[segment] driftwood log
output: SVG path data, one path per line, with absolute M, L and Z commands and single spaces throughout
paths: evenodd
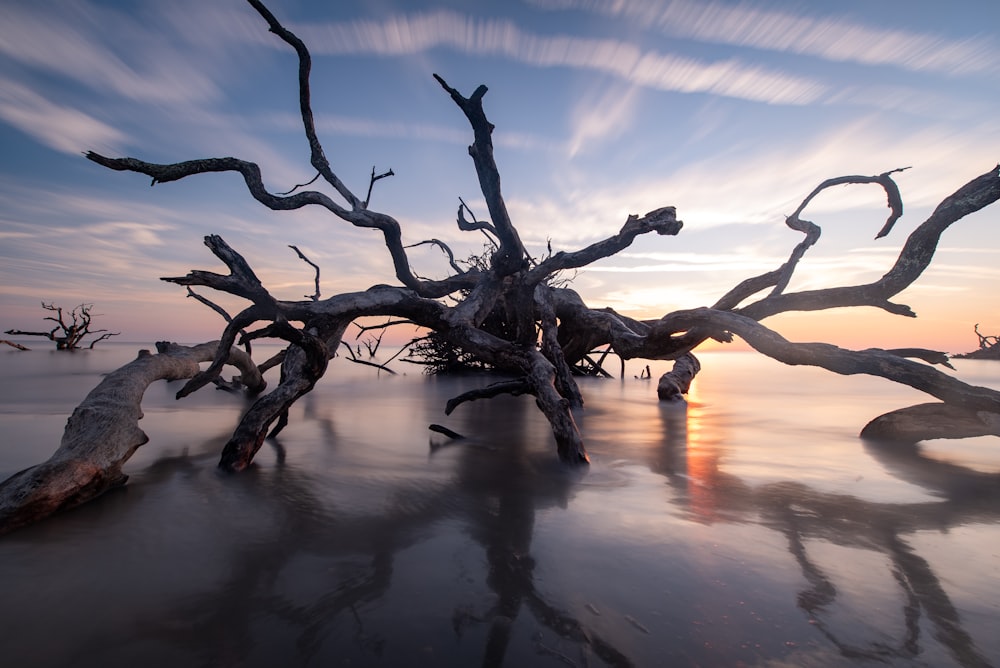
M 874 176 L 849 175 L 828 179 L 816 187 L 784 222 L 802 236 L 780 267 L 740 282 L 709 307 L 673 312 L 656 319 L 636 320 L 609 309 L 593 308 L 557 278 L 560 272 L 580 268 L 624 250 L 641 234 L 676 235 L 683 229 L 674 207 L 664 206 L 642 215 L 629 215 L 616 233 L 583 248 L 548 252 L 539 258 L 529 252 L 507 210 L 492 142 L 493 126 L 483 109 L 487 86 L 479 86 L 467 98 L 435 73 L 435 80 L 465 116 L 474 137 L 469 149 L 489 218 L 477 221 L 462 199 L 456 221 L 460 230 L 485 235 L 494 249 L 486 261 L 462 269 L 445 243 L 435 239 L 404 245 L 402 226 L 395 218 L 371 208 L 372 186 L 391 171 L 372 177 L 364 200 L 349 189 L 333 170 L 317 134 L 311 104 L 311 57 L 305 44 L 257 0 L 248 0 L 271 31 L 298 54 L 299 113 L 310 151 L 309 160 L 325 190 L 307 190 L 307 183 L 280 194 L 266 189 L 260 165 L 231 156 L 162 164 L 89 152 L 85 157 L 104 168 L 146 175 L 155 186 L 213 172 L 233 172 L 243 179 L 250 196 L 275 212 L 317 206 L 350 225 L 379 231 L 398 283 L 322 298 L 317 293 L 297 302 L 278 299 L 262 284 L 245 258 L 216 234 L 205 237 L 205 244 L 229 271 L 224 274 L 201 270 L 163 280 L 187 287 L 200 286 L 246 299 L 247 308 L 229 319 L 209 368 L 193 373 L 179 397 L 215 381 L 237 342 L 267 336 L 287 341 L 279 384 L 250 407 L 224 449 L 219 466 L 232 472 L 248 468 L 272 426 L 282 427 L 292 404 L 315 386 L 351 323 L 366 316 L 385 316 L 433 331 L 447 343 L 506 373 L 509 380 L 458 396 L 446 406 L 449 413 L 465 402 L 505 394 L 529 394 L 550 423 L 559 457 L 567 463 L 585 463 L 589 459 L 573 413 L 584 401 L 570 368 L 597 348 L 613 351 L 620 359 L 678 360 L 672 375 L 660 382 L 660 395 L 667 399 L 683 396 L 701 365 L 691 352 L 707 339 L 730 341 L 737 335 L 760 352 L 788 364 L 819 366 L 840 374 L 870 374 L 915 387 L 960 410 L 1000 414 L 1000 392 L 968 385 L 923 363 L 940 361 L 941 353 L 912 349 L 852 351 L 821 343 L 791 343 L 761 321 L 780 313 L 867 305 L 910 318 L 917 314 L 892 299 L 919 277 L 932 259 L 941 234 L 957 220 L 1000 200 L 1000 167 L 991 168 L 943 199 L 931 215 L 908 236 L 894 264 L 873 283 L 786 293 L 795 269 L 820 236 L 820 226 L 802 217 L 811 201 L 826 189 L 845 185 L 876 186 L 886 194 L 889 211 L 875 238 L 887 236 L 903 212 L 903 202 L 891 170 Z M 426 242 L 446 250 L 451 274 L 440 280 L 423 279 L 412 272 L 407 249 Z M 82 493 L 65 487 L 48 506 L 60 507 L 78 499 Z M 120 482 L 120 472 L 110 463 L 104 475 L 110 483 Z
M 861 431 L 861 437 L 868 440 L 912 443 L 932 439 L 951 439 L 981 436 L 1000 436 L 1000 412 L 983 410 L 952 404 L 931 402 L 899 409 L 882 415 L 869 422 Z
M 137 359 L 107 375 L 87 396 L 69 417 L 59 448 L 47 461 L 18 472 L 0 484 L 0 534 L 44 518 L 57 511 L 74 507 L 127 482 L 122 467 L 138 447 L 149 440 L 137 423 L 142 418 L 141 399 L 148 386 L 156 380 L 173 380 L 190 378 L 199 372 L 199 363 L 210 361 L 216 357 L 218 341 L 190 347 L 169 343 L 157 344 L 158 354 L 141 351 Z M 264 390 L 264 382 L 252 360 L 240 349 L 231 349 L 226 361 L 240 369 L 242 380 L 251 393 Z

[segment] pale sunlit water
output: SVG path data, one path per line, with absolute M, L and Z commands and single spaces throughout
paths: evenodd
M 636 380 L 642 364 L 630 363 L 625 380 L 583 380 L 586 407 L 577 417 L 593 462 L 585 471 L 560 466 L 547 425 L 528 396 L 473 402 L 444 417 L 446 399 L 485 382 L 482 378 L 425 378 L 414 366 L 395 364 L 408 375 L 390 376 L 337 359 L 320 385 L 297 405 L 278 443 L 265 443 L 251 472 L 235 476 L 216 473 L 217 456 L 245 406 L 242 398 L 209 388 L 176 402 L 177 383 L 150 386 L 140 425 L 152 438 L 128 463 L 129 486 L 78 509 L 0 538 L 0 662 L 10 666 L 797 666 L 1000 666 L 1000 439 L 929 442 L 917 448 L 876 446 L 856 438 L 864 423 L 882 412 L 931 399 L 878 378 L 836 376 L 819 369 L 788 367 L 751 353 L 706 353 L 687 407 L 661 405 L 655 399 L 655 379 L 667 366 L 653 366 L 653 381 Z M 57 446 L 65 418 L 102 376 L 132 358 L 138 346 L 115 344 L 80 353 L 0 351 L 0 478 L 45 459 Z M 1000 389 L 1000 362 L 956 361 L 959 377 Z M 436 421 L 470 437 L 453 443 L 426 429 Z

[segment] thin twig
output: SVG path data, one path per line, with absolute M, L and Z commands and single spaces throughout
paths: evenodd
M 313 301 L 318 301 L 320 297 L 320 267 L 303 254 L 301 250 L 296 245 L 289 245 L 289 247 L 295 251 L 299 258 L 314 268 L 315 272 L 314 281 L 315 287 L 315 291 L 313 295 L 304 295 Z

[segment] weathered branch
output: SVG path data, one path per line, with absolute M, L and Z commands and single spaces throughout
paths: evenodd
M 920 348 L 898 348 L 894 349 L 888 349 L 884 351 L 905 358 L 919 359 L 931 364 L 939 364 L 949 368 L 954 369 L 947 354 L 943 352 Z
M 305 44 L 293 33 L 285 28 L 267 8 L 258 0 L 248 0 L 252 7 L 265 19 L 271 32 L 293 47 L 299 59 L 298 79 L 299 83 L 299 105 L 304 129 L 310 148 L 310 160 L 312 165 L 337 192 L 347 200 L 352 209 L 364 208 L 364 204 L 353 194 L 333 172 L 317 135 L 311 105 L 310 75 L 311 69 L 311 56 Z
M 406 246 L 406 248 L 411 248 L 423 245 L 432 245 L 436 246 L 440 249 L 447 255 L 450 267 L 458 274 L 462 274 L 467 271 L 457 265 L 453 252 L 449 246 L 443 242 L 435 238 L 422 241 Z
M 420 280 L 413 274 L 403 245 L 399 222 L 387 215 L 363 209 L 348 210 L 338 204 L 325 194 L 315 191 L 302 191 L 286 197 L 278 197 L 268 192 L 262 182 L 260 169 L 256 164 L 234 158 L 214 158 L 170 164 L 154 164 L 131 158 L 108 158 L 91 151 L 86 153 L 86 157 L 96 163 L 117 171 L 131 171 L 152 176 L 154 184 L 178 180 L 192 175 L 215 172 L 235 171 L 242 175 L 250 193 L 256 200 L 270 209 L 278 211 L 293 210 L 312 205 L 321 206 L 356 227 L 375 229 L 382 231 L 384 242 L 392 258 L 396 276 L 404 285 L 427 297 L 441 297 L 471 284 L 476 275 L 452 277 L 439 281 Z
M 282 365 L 281 380 L 276 388 L 256 401 L 243 417 L 233 434 L 225 446 L 218 467 L 228 471 L 241 471 L 248 467 L 264 440 L 270 425 L 300 397 L 310 391 L 326 369 L 329 357 L 328 348 L 315 332 L 296 330 L 285 323 L 274 327 L 285 330 L 282 337 L 292 340 L 294 344 L 287 349 Z
M 678 311 L 663 318 L 648 334 L 652 338 L 671 335 L 695 325 L 737 335 L 761 353 L 790 365 L 807 365 L 820 367 L 843 375 L 866 374 L 885 378 L 918 389 L 947 403 L 972 409 L 1000 413 L 1000 392 L 984 387 L 972 386 L 928 366 L 880 349 L 854 351 L 823 343 L 792 343 L 773 330 L 742 314 L 702 308 L 685 311 Z
M 615 254 L 628 247 L 638 235 L 655 232 L 659 235 L 678 235 L 684 223 L 677 220 L 675 207 L 670 206 L 653 210 L 641 217 L 634 215 L 629 216 L 617 235 L 595 243 L 583 249 L 573 252 L 560 252 L 541 262 L 528 273 L 527 283 L 537 283 L 557 272 L 567 269 L 581 267 Z
M 318 301 L 321 295 L 320 286 L 320 267 L 303 254 L 301 250 L 296 245 L 289 245 L 289 247 L 295 251 L 299 258 L 314 268 L 314 277 L 315 291 L 313 295 L 306 295 L 306 298 L 310 299 L 313 301 Z
M 469 98 L 464 98 L 458 91 L 447 84 L 437 73 L 434 77 L 449 94 L 466 116 L 474 132 L 474 142 L 469 148 L 469 153 L 473 160 L 495 233 L 501 244 L 494 262 L 501 276 L 509 275 L 523 268 L 525 260 L 526 252 L 518 233 L 510 218 L 501 192 L 499 171 L 493 156 L 493 146 L 491 137 L 494 126 L 487 118 L 481 102 L 488 89 L 485 85 L 479 86 Z
M 467 391 L 451 399 L 446 403 L 445 414 L 450 415 L 458 407 L 464 403 L 481 399 L 487 399 L 506 394 L 518 396 L 531 392 L 531 385 L 525 378 L 496 382 L 484 387 Z
M 1000 165 L 971 181 L 942 201 L 928 219 L 915 229 L 908 237 L 894 265 L 881 279 L 869 284 L 772 295 L 738 310 L 738 312 L 758 320 L 786 311 L 806 311 L 851 306 L 874 306 L 895 314 L 915 317 L 914 313 L 906 306 L 892 303 L 888 300 L 913 283 L 930 263 L 941 234 L 954 222 L 997 201 L 1000 197 Z
M 535 287 L 534 296 L 534 302 L 538 311 L 541 331 L 541 352 L 553 365 L 555 376 L 555 385 L 560 395 L 568 401 L 571 408 L 583 407 L 584 399 L 576 382 L 573 377 L 571 369 L 564 356 L 558 341 L 558 323 L 550 290 L 540 285 Z

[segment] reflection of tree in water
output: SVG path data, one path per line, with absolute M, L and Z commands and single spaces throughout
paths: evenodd
M 1000 514 L 1000 475 L 985 473 L 923 457 L 918 446 L 867 442 L 866 449 L 897 477 L 941 496 L 941 502 L 900 504 L 867 501 L 852 496 L 824 493 L 797 482 L 781 482 L 751 487 L 720 469 L 718 452 L 698 452 L 689 446 L 687 412 L 674 406 L 662 406 L 661 410 L 667 458 L 661 453 L 650 463 L 653 471 L 665 475 L 678 492 L 677 502 L 689 510 L 693 519 L 709 523 L 720 521 L 747 521 L 751 515 L 760 518 L 751 520 L 785 534 L 790 552 L 810 585 L 800 592 L 797 603 L 823 635 L 847 658 L 872 660 L 911 659 L 920 654 L 920 615 L 925 613 L 937 638 L 961 666 L 980 667 L 990 666 L 963 625 L 959 614 L 929 563 L 904 542 L 902 536 L 921 530 L 942 531 L 974 521 L 996 521 Z M 902 639 L 894 645 L 877 642 L 862 647 L 840 638 L 824 617 L 839 594 L 832 578 L 809 556 L 806 543 L 810 540 L 877 552 L 888 557 L 893 578 L 903 592 L 902 616 L 905 630 Z
M 562 638 L 578 644 L 582 654 L 581 663 L 586 664 L 587 653 L 592 652 L 610 666 L 632 666 L 632 662 L 611 643 L 600 637 L 571 615 L 547 602 L 535 586 L 533 572 L 535 564 L 531 551 L 536 510 L 553 505 L 567 506 L 572 480 L 569 476 L 540 476 L 531 469 L 535 466 L 552 466 L 549 462 L 532 461 L 524 446 L 538 436 L 532 434 L 529 416 L 536 417 L 527 401 L 509 398 L 503 411 L 503 425 L 498 425 L 495 410 L 470 411 L 469 432 L 474 433 L 492 433 L 506 443 L 488 472 L 484 472 L 481 458 L 463 457 L 455 483 L 472 501 L 467 507 L 471 537 L 484 547 L 489 569 L 487 583 L 496 596 L 496 603 L 483 616 L 464 610 L 456 610 L 456 630 L 470 622 L 489 622 L 490 626 L 482 666 L 493 667 L 503 666 L 513 626 L 523 607 L 527 607 L 537 622 Z M 535 637 L 535 651 L 550 655 L 570 665 L 578 665 L 573 658 L 543 643 Z M 498 427 L 503 429 L 503 434 L 496 434 Z
M 221 666 L 258 662 L 277 646 L 294 646 L 296 655 L 275 657 L 275 663 L 326 661 L 332 648 L 343 658 L 375 663 L 390 655 L 397 630 L 376 622 L 374 612 L 391 594 L 397 555 L 434 535 L 436 522 L 457 519 L 485 555 L 485 581 L 493 600 L 461 602 L 461 591 L 441 592 L 445 598 L 456 596 L 451 628 L 467 643 L 484 634 L 478 660 L 487 667 L 511 662 L 513 638 L 519 634 L 524 649 L 526 617 L 558 639 L 555 643 L 533 633 L 530 648 L 555 664 L 628 666 L 635 663 L 624 651 L 551 601 L 536 587 L 532 549 L 537 511 L 568 504 L 579 475 L 557 470 L 542 448 L 525 448 L 541 433 L 526 399 L 509 399 L 492 406 L 471 405 L 464 415 L 463 431 L 494 434 L 489 445 L 501 446 L 494 453 L 467 442 L 447 449 L 456 458 L 453 478 L 432 486 L 402 487 L 376 515 L 342 509 L 323 494 L 327 479 L 303 467 L 262 468 L 218 487 L 220 498 L 205 499 L 213 513 L 247 513 L 231 504 L 247 501 L 267 512 L 258 532 L 234 527 L 233 552 L 220 557 L 229 570 L 213 590 L 183 599 L 161 617 L 137 620 L 135 634 L 198 657 L 202 665 Z M 675 502 L 691 521 L 755 523 L 782 534 L 807 583 L 796 601 L 822 635 L 848 659 L 911 660 L 921 654 L 921 618 L 925 616 L 936 638 L 962 666 L 988 666 L 929 563 L 903 540 L 917 530 L 943 530 L 975 521 L 996 522 L 1000 514 L 998 478 L 922 457 L 916 448 L 867 447 L 893 475 L 939 494 L 941 501 L 892 505 L 821 492 L 800 483 L 784 482 L 753 487 L 721 469 L 719 449 L 705 446 L 684 409 L 660 405 L 662 440 L 658 447 L 643 450 L 650 468 L 669 482 Z M 900 637 L 890 642 L 857 643 L 843 637 L 829 620 L 840 593 L 833 577 L 809 553 L 818 542 L 885 554 L 893 580 L 902 592 Z M 151 466 L 144 476 L 166 476 L 199 471 L 178 458 Z M 315 416 L 332 449 L 339 447 L 333 423 Z M 303 595 L 285 581 L 291 572 L 311 590 Z M 229 495 L 234 487 L 242 488 L 237 502 Z
M 242 666 L 267 654 L 268 636 L 294 637 L 297 656 L 275 656 L 276 664 L 314 662 L 331 650 L 325 643 L 333 637 L 343 658 L 348 641 L 354 645 L 355 656 L 378 661 L 392 639 L 366 629 L 365 607 L 386 598 L 392 585 L 395 555 L 429 537 L 434 523 L 454 515 L 468 525 L 468 535 L 484 549 L 487 569 L 486 582 L 496 601 L 483 612 L 472 605 L 458 605 L 453 612 L 453 631 L 461 637 L 472 626 L 489 624 L 481 659 L 484 666 L 503 666 L 513 626 L 524 607 L 540 625 L 580 648 L 580 663 L 534 637 L 534 650 L 570 665 L 586 665 L 590 653 L 612 666 L 634 665 L 624 654 L 565 611 L 552 604 L 534 587 L 531 549 L 536 509 L 566 504 L 574 477 L 565 474 L 539 476 L 535 466 L 559 467 L 547 457 L 532 461 L 522 447 L 531 436 L 525 423 L 525 401 L 512 399 L 504 408 L 500 424 L 495 410 L 469 412 L 471 421 L 487 421 L 469 430 L 491 432 L 505 447 L 489 455 L 491 466 L 484 467 L 483 450 L 467 444 L 459 445 L 455 477 L 446 487 L 396 490 L 392 505 L 366 517 L 342 511 L 318 493 L 326 483 L 307 470 L 285 466 L 279 442 L 277 468 L 255 470 L 244 478 L 227 479 L 221 488 L 227 495 L 233 485 L 246 485 L 247 499 L 270 512 L 257 534 L 234 539 L 239 553 L 226 555 L 229 572 L 212 591 L 185 599 L 155 619 L 138 619 L 134 635 L 163 641 L 175 649 L 198 656 L 203 666 Z M 299 601 L 281 583 L 283 575 L 300 567 L 299 559 L 324 559 L 340 572 L 312 581 L 316 594 Z M 146 469 L 150 480 L 196 471 L 186 456 L 163 459 Z M 225 514 L 232 497 L 206 499 L 213 513 Z M 322 433 L 334 437 L 334 424 L 316 416 Z M 345 638 L 345 628 L 354 628 L 353 637 Z

